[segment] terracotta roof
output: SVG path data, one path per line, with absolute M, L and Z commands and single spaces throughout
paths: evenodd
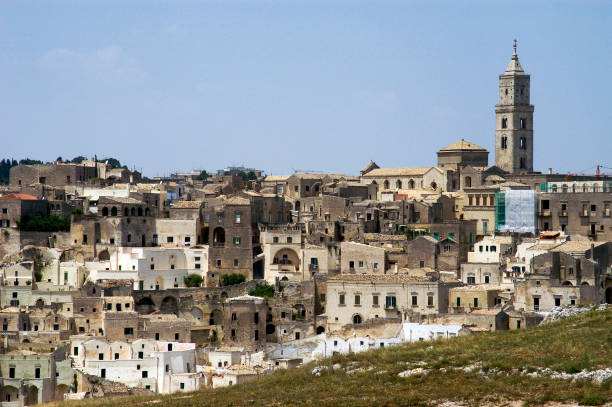
M 235 196 L 233 197 L 227 198 L 224 203 L 226 204 L 233 205 L 250 205 L 250 200 L 247 199 L 242 197 Z
M 199 209 L 202 205 L 203 201 L 199 200 L 195 201 L 178 201 L 174 202 L 174 204 L 172 208 L 177 209 Z
M 37 198 L 33 196 L 28 194 L 18 193 L 10 193 L 0 197 L 0 200 L 37 200 Z
M 473 143 L 468 142 L 462 139 L 462 140 L 440 149 L 440 151 L 459 151 L 457 150 L 466 151 L 487 151 L 486 149 Z
M 591 246 L 597 247 L 608 242 L 602 241 L 594 242 L 596 241 L 569 241 L 559 245 L 550 250 L 556 252 L 566 252 L 570 253 L 575 252 L 581 253 L 590 250 Z
M 431 169 L 436 167 L 413 167 L 411 168 L 380 168 L 374 169 L 363 175 L 365 177 L 375 177 L 398 176 L 416 176 L 423 175 Z
M 388 234 L 370 233 L 364 233 L 364 239 L 367 240 L 388 241 L 406 241 L 408 236 L 404 235 L 392 235 Z
M 264 181 L 268 181 L 272 182 L 277 181 L 288 181 L 286 180 L 290 177 L 289 176 L 283 175 L 279 176 L 267 176 L 262 180 Z

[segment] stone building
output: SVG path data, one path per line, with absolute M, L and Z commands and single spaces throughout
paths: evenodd
M 10 169 L 10 186 L 27 186 L 33 184 L 41 184 L 53 186 L 61 186 L 89 182 L 98 176 L 98 171 L 96 167 L 81 164 L 61 163 L 53 163 L 49 164 L 42 164 L 30 165 L 20 164 Z
M 384 192 L 402 189 L 419 189 L 437 191 L 441 191 L 446 190 L 446 175 L 440 168 L 436 167 L 394 168 L 380 168 L 369 165 L 361 172 L 360 181 L 363 184 L 377 184 L 378 190 L 376 200 L 381 200 Z
M 223 312 L 224 342 L 231 346 L 242 346 L 247 349 L 257 351 L 261 350 L 265 347 L 266 339 L 266 324 L 268 308 L 266 302 L 263 298 L 246 295 L 244 296 L 229 298 L 224 302 Z
M 382 318 L 403 320 L 410 315 L 418 316 L 431 314 L 446 313 L 449 305 L 449 289 L 458 285 L 458 282 L 445 282 L 424 273 L 412 274 L 401 273 L 397 274 L 341 274 L 327 279 L 327 303 L 326 310 L 328 330 L 333 331 L 349 324 L 359 325 L 368 321 Z
M 570 235 L 583 235 L 595 240 L 612 240 L 612 198 L 609 192 L 595 192 L 578 189 L 574 192 L 567 185 L 553 192 L 543 192 L 538 194 L 538 208 L 537 219 L 539 231 L 561 231 Z
M 495 143 L 495 165 L 503 170 L 513 174 L 523 172 L 533 172 L 533 151 L 534 146 L 533 131 L 534 125 L 533 118 L 534 106 L 530 104 L 530 75 L 525 74 L 517 55 L 515 42 L 512 58 L 504 74 L 499 76 L 499 102 L 495 107 L 496 118 Z
M 0 228 L 17 228 L 20 221 L 24 218 L 32 218 L 36 216 L 47 217 L 50 215 L 49 201 L 43 200 L 37 200 L 35 196 L 19 193 L 10 193 L 5 195 L 0 196 Z
M 243 274 L 248 279 L 253 279 L 253 231 L 252 227 L 250 201 L 245 198 L 236 196 L 227 198 L 223 198 L 203 209 L 204 214 L 203 227 L 209 238 L 202 243 L 209 244 L 209 262 L 207 284 L 219 285 L 223 275 L 235 273 Z

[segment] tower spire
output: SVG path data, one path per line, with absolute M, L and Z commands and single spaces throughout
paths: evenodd
M 514 51 L 513 56 L 517 56 L 517 41 L 518 40 L 514 39 L 514 43 L 513 47 Z

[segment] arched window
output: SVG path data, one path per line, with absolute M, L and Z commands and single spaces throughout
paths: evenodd
M 125 217 L 129 216 L 129 210 L 128 208 L 124 208 L 124 216 L 127 216 Z
M 109 212 L 107 207 L 104 207 L 102 210 L 102 216 L 106 217 L 106 215 L 107 217 Z
M 414 189 L 415 187 L 415 181 L 412 179 L 410 179 L 408 183 L 408 187 L 411 189 Z
M 526 161 L 524 157 L 520 157 L 519 164 L 520 164 L 520 168 L 522 169 L 526 169 Z
M 464 179 L 464 187 L 466 187 L 468 188 L 472 186 L 472 181 L 470 176 L 466 176 Z
M 111 210 L 111 216 L 117 216 L 117 208 L 113 206 Z
M 385 180 L 383 185 L 384 187 L 384 189 L 389 189 L 389 181 L 387 180 Z
M 501 139 L 501 149 L 507 149 L 507 136 L 502 136 Z
M 138 212 L 138 216 L 143 216 L 143 211 L 142 207 L 138 207 L 137 212 Z
M 353 316 L 353 323 L 356 324 L 361 324 L 362 322 L 362 317 L 358 314 L 357 314 Z
M 430 185 L 433 190 L 436 190 L 437 189 L 437 185 L 436 182 L 432 182 Z
M 396 187 L 397 189 L 401 189 L 402 188 L 402 184 L 401 180 L 397 180 L 396 183 Z
M 501 128 L 504 129 L 508 128 L 507 127 L 507 118 L 502 118 L 501 124 Z
M 136 216 L 136 210 L 133 206 L 131 209 L 131 216 Z
M 520 137 L 519 144 L 519 148 L 525 150 L 527 149 L 527 142 L 526 137 Z

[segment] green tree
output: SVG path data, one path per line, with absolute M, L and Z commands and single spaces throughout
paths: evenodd
M 265 298 L 269 298 L 273 297 L 275 292 L 274 287 L 266 283 L 262 283 L 264 284 L 257 284 L 256 288 L 250 291 L 248 295 L 261 297 Z
M 80 164 L 87 159 L 83 156 L 76 156 L 78 157 L 74 157 L 70 162 L 76 164 Z
M 202 277 L 196 274 L 191 274 L 185 277 L 184 278 L 184 282 L 187 287 L 200 287 L 203 281 Z
M 233 273 L 231 274 L 223 275 L 222 280 L 222 285 L 225 286 L 233 285 L 242 283 L 242 282 L 246 281 L 246 277 L 244 275 L 237 273 Z
M 65 219 L 55 215 L 48 217 L 44 217 L 37 215 L 32 218 L 24 215 L 18 223 L 18 228 L 22 231 L 32 231 L 55 232 L 61 231 L 66 232 L 70 231 L 70 219 Z
M 206 170 L 202 170 L 197 178 L 198 180 L 202 180 L 203 181 L 210 177 L 211 175 L 207 173 L 207 171 Z

